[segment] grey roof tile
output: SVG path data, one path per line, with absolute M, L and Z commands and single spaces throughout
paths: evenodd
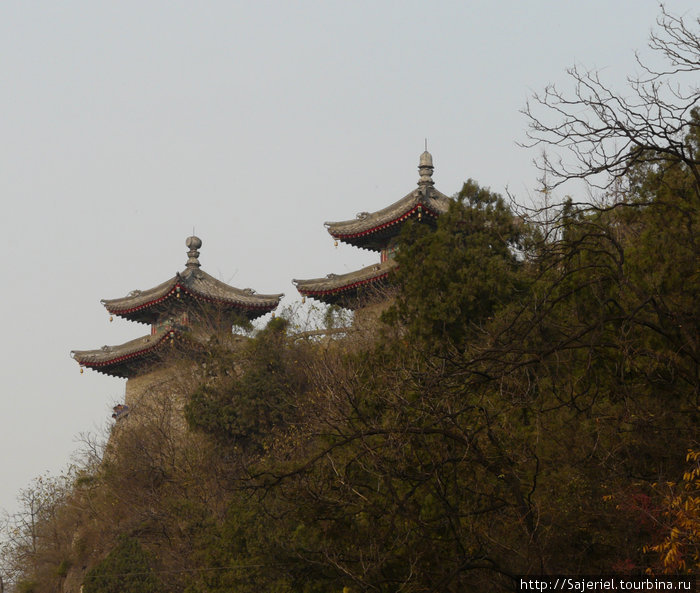
M 426 217 L 434 218 L 447 212 L 451 199 L 428 184 L 417 188 L 396 202 L 387 207 L 372 213 L 360 213 L 355 219 L 337 222 L 325 222 L 326 229 L 334 238 L 359 247 L 378 251 L 384 247 L 390 238 L 399 234 L 404 221 L 412 217 L 417 217 L 419 211 L 425 213 Z
M 133 291 L 123 298 L 101 300 L 110 313 L 140 322 L 153 323 L 160 314 L 155 307 L 170 298 L 177 298 L 178 294 L 218 305 L 226 308 L 238 310 L 249 318 L 253 319 L 266 313 L 277 307 L 283 294 L 258 294 L 251 289 L 239 289 L 223 283 L 197 267 L 187 267 L 183 272 L 179 272 L 172 278 L 150 289 L 142 291 Z
M 359 305 L 358 293 L 362 290 L 385 281 L 391 271 L 397 267 L 396 261 L 391 259 L 381 263 L 374 264 L 352 272 L 340 275 L 330 274 L 326 278 L 306 279 L 294 279 L 293 282 L 302 295 L 331 304 L 337 304 L 352 309 Z
M 94 350 L 76 350 L 71 352 L 71 357 L 83 367 L 90 368 L 109 375 L 127 378 L 134 375 L 138 364 L 146 360 L 151 360 L 158 351 L 165 347 L 175 338 L 181 335 L 175 328 L 167 331 L 138 338 L 116 346 L 107 346 Z

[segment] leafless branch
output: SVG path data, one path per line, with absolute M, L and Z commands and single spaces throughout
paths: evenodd
M 700 161 L 695 147 L 687 142 L 687 137 L 697 132 L 698 116 L 692 114 L 700 105 L 700 88 L 697 83 L 697 75 L 700 70 L 700 27 L 694 31 L 683 18 L 671 15 L 663 8 L 657 21 L 659 29 L 651 34 L 649 48 L 663 57 L 668 67 L 661 69 L 650 66 L 638 55 L 637 60 L 644 74 L 627 80 L 628 93 L 619 92 L 601 78 L 600 72 L 585 70 L 576 65 L 567 71 L 574 88 L 570 93 L 550 84 L 542 93 L 535 94 L 522 111 L 529 123 L 526 140 L 520 145 L 529 148 L 537 146 L 555 148 L 556 157 L 544 152 L 535 163 L 542 172 L 553 179 L 549 189 L 558 187 L 567 180 L 582 179 L 595 188 L 608 189 L 636 165 L 644 163 L 651 164 L 672 160 L 685 164 L 695 179 L 696 186 L 700 189 Z

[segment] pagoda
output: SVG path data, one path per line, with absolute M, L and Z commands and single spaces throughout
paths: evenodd
M 404 197 L 387 207 L 372 213 L 362 212 L 354 219 L 338 222 L 326 222 L 325 226 L 337 245 L 338 240 L 363 249 L 379 252 L 380 262 L 343 275 L 330 274 L 324 278 L 301 280 L 294 278 L 293 282 L 302 296 L 350 309 L 362 308 L 375 295 L 381 295 L 390 273 L 396 266 L 395 256 L 397 240 L 406 221 L 414 220 L 435 226 L 438 217 L 448 211 L 451 199 L 435 189 L 432 174 L 434 170 L 432 156 L 427 150 L 420 155 L 418 171 L 420 175 L 417 187 Z
M 100 301 L 110 314 L 110 321 L 114 315 L 151 326 L 150 334 L 116 346 L 104 346 L 100 349 L 72 351 L 71 356 L 82 367 L 89 368 L 108 375 L 130 379 L 147 374 L 162 366 L 177 344 L 179 353 L 201 350 L 208 339 L 217 333 L 226 332 L 230 334 L 235 323 L 245 319 L 252 320 L 274 310 L 278 305 L 283 294 L 266 295 L 258 294 L 252 289 L 238 289 L 222 282 L 200 269 L 199 252 L 202 242 L 197 236 L 187 238 L 188 258 L 184 271 L 176 273 L 174 277 L 148 290 L 136 290 L 121 298 Z

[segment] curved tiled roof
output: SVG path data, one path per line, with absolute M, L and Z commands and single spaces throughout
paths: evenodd
M 412 217 L 425 216 L 427 220 L 434 219 L 448 211 L 450 199 L 430 185 L 424 185 L 418 187 L 400 200 L 385 208 L 373 213 L 359 213 L 356 219 L 338 222 L 325 222 L 329 233 L 336 239 L 363 248 L 378 251 L 385 247 L 389 240 L 400 233 L 403 222 Z
M 125 297 L 100 301 L 110 313 L 134 321 L 153 324 L 155 333 L 115 346 L 105 346 L 97 350 L 75 350 L 70 355 L 83 367 L 87 367 L 109 375 L 128 378 L 148 370 L 149 366 L 160 362 L 163 346 L 182 340 L 187 344 L 188 354 L 202 346 L 200 338 L 212 331 L 231 331 L 231 326 L 240 321 L 240 316 L 254 319 L 271 311 L 277 307 L 283 294 L 257 294 L 251 289 L 238 289 L 218 280 L 200 269 L 198 249 L 202 246 L 202 240 L 195 236 L 186 238 L 188 258 L 184 271 L 176 273 L 174 277 L 148 290 L 142 291 L 133 291 Z M 215 324 L 209 328 L 208 322 Z
M 385 282 L 390 272 L 397 267 L 396 261 L 391 259 L 381 263 L 371 265 L 356 271 L 340 275 L 330 274 L 324 278 L 310 279 L 306 280 L 294 279 L 293 282 L 301 295 L 331 304 L 337 304 L 347 308 L 353 309 L 360 305 L 359 294 L 362 290 L 372 287 L 377 288 Z
M 146 323 L 154 323 L 160 315 L 168 300 L 182 297 L 213 304 L 228 310 L 237 311 L 250 319 L 254 319 L 271 311 L 278 306 L 283 294 L 268 295 L 255 293 L 252 289 L 239 289 L 223 283 L 197 267 L 187 267 L 184 271 L 176 274 L 173 278 L 148 290 L 132 292 L 125 297 L 100 301 L 110 313 L 135 321 Z
M 143 363 L 154 359 L 160 350 L 182 336 L 181 332 L 174 328 L 158 334 L 144 336 L 116 346 L 104 346 L 99 350 L 71 351 L 71 357 L 79 363 L 81 367 L 87 367 L 102 373 L 117 377 L 128 378 L 136 374 Z

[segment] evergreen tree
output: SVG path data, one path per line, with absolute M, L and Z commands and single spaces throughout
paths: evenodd
M 85 577 L 84 589 L 85 593 L 160 593 L 163 589 L 162 584 L 152 568 L 152 558 L 141 546 L 136 538 L 125 536 L 121 536 L 107 556 L 87 573 Z

